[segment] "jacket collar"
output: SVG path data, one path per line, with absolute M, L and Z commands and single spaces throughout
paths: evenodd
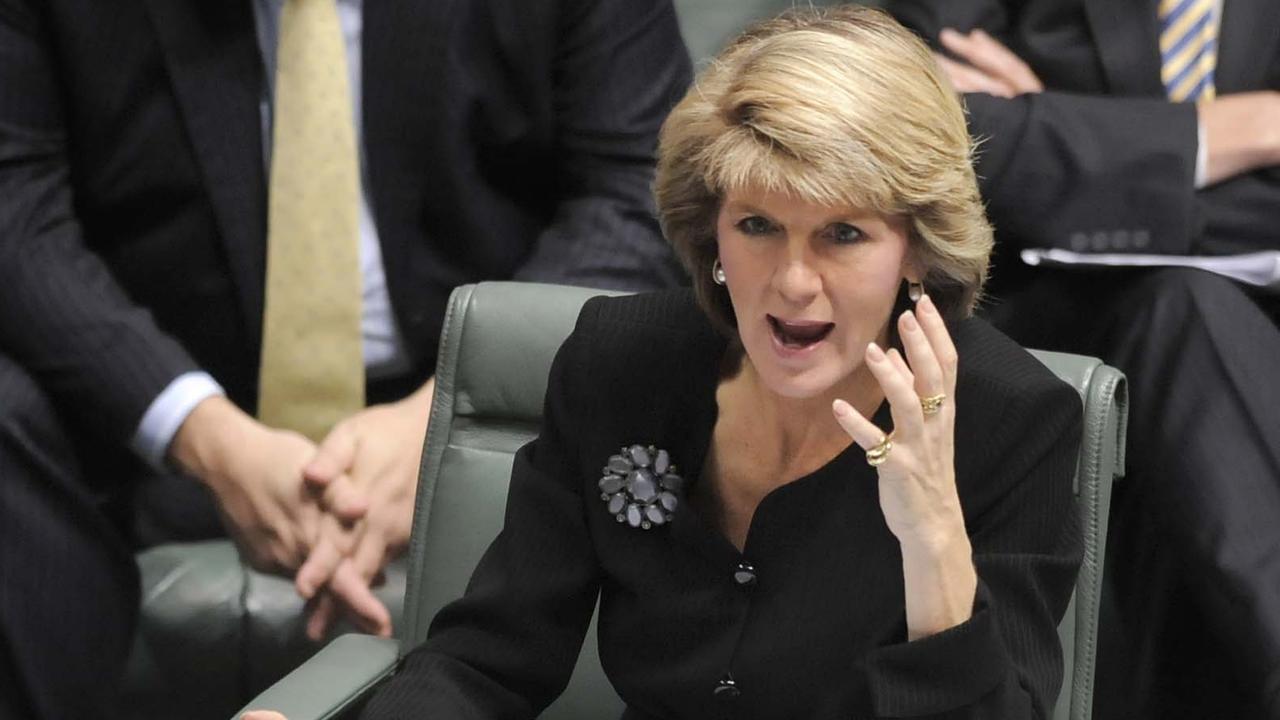
M 1158 41 L 1157 0 L 1084 0 L 1085 14 L 1094 37 L 1110 90 L 1115 94 L 1163 97 L 1165 93 L 1160 74 L 1161 63 Z
M 250 2 L 179 2 L 172 0 L 145 0 L 158 36 L 174 90 L 211 202 L 251 339 L 260 337 L 265 273 L 266 182 L 262 156 L 262 131 L 259 107 L 264 73 L 257 42 Z

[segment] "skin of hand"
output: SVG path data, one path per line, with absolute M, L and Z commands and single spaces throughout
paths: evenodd
M 264 710 L 248 711 L 241 716 L 241 720 L 287 720 L 284 715 L 277 712 Z
M 350 504 L 350 494 L 365 499 L 368 509 L 358 524 L 343 523 L 341 514 L 331 513 L 322 521 L 314 549 L 298 572 L 294 583 L 302 596 L 312 602 L 306 632 L 314 639 L 321 639 L 340 610 L 364 631 L 387 637 L 391 631 L 390 613 L 371 591 L 387 562 L 408 547 L 421 455 L 434 389 L 434 377 L 406 399 L 391 404 L 372 406 L 338 424 L 320 446 L 314 458 L 302 470 L 307 484 L 324 494 L 322 504 L 326 509 Z
M 1022 94 L 1042 92 L 1044 88 L 1039 78 L 1024 61 L 998 41 L 980 29 L 976 29 L 966 34 L 947 27 L 940 32 L 939 39 L 943 46 L 957 57 L 959 62 L 936 52 L 934 57 L 958 93 L 978 92 L 1009 98 Z
M 270 428 L 254 420 L 223 396 L 212 396 L 198 404 L 180 426 L 169 449 L 170 456 L 181 468 L 207 485 L 214 494 L 226 526 L 251 565 L 259 570 L 283 573 L 297 569 L 306 558 L 322 514 L 316 495 L 303 482 L 302 469 L 317 451 L 314 444 L 297 433 Z M 347 522 L 359 519 L 364 507 L 340 504 L 333 507 Z
M 1208 151 L 1205 182 L 1210 185 L 1259 168 L 1280 165 L 1280 92 L 1268 90 L 1220 96 L 1197 106 L 1198 119 L 1203 130 Z
M 869 345 L 864 358 L 890 404 L 894 426 L 892 446 L 884 463 L 878 466 L 880 504 L 887 524 L 898 540 L 902 549 L 909 639 L 925 638 L 966 621 L 971 615 L 977 578 L 955 481 L 954 466 L 955 386 L 958 360 L 955 349 L 942 318 L 927 295 L 916 304 L 916 312 L 908 311 L 900 317 L 898 328 L 907 355 L 905 359 L 893 348 L 887 354 L 874 343 Z M 878 446 L 886 434 L 844 400 L 835 400 L 831 408 L 837 420 L 854 441 L 865 450 Z M 925 416 L 920 399 L 945 394 L 941 409 Z

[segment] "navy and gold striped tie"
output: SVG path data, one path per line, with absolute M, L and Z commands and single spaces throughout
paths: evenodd
M 1159 43 L 1162 59 L 1161 75 L 1169 99 L 1175 102 L 1192 102 L 1212 100 L 1215 96 L 1214 75 L 1216 63 L 1217 28 L 1215 0 L 1159 0 L 1158 11 L 1161 29 Z

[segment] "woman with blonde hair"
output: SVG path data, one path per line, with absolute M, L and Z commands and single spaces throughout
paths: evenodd
M 1063 676 L 1056 626 L 1069 600 L 1081 551 L 1071 484 L 1082 412 L 1077 394 L 1004 336 L 970 315 L 984 280 L 992 238 L 977 192 L 963 113 L 924 45 L 877 10 L 845 9 L 795 11 L 747 30 L 712 63 L 668 119 L 661 137 L 656 194 L 664 228 L 693 278 L 695 290 L 589 301 L 552 367 L 542 434 L 515 457 L 505 528 L 482 560 L 464 597 L 440 611 L 428 640 L 369 704 L 365 717 L 533 718 L 564 689 L 599 595 L 599 647 L 605 671 L 627 706 L 625 718 L 935 717 L 1048 718 Z

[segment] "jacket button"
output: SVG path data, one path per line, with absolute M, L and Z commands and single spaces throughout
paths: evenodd
M 757 576 L 755 568 L 749 563 L 745 562 L 740 562 L 733 572 L 733 580 L 739 587 L 748 588 L 754 586 L 757 581 Z
M 718 682 L 714 691 L 714 695 L 716 699 L 722 702 L 728 702 L 736 699 L 741 695 L 741 691 L 730 674 L 726 673 Z

